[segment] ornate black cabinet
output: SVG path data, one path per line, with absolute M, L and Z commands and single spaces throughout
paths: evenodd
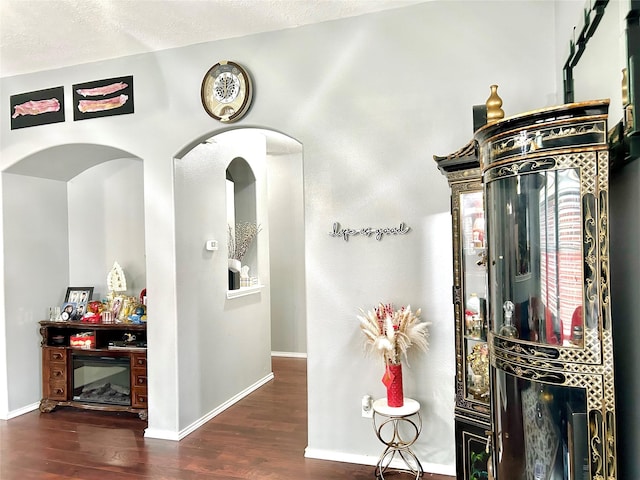
M 442 173 L 446 176 L 451 189 L 451 202 L 453 253 L 453 300 L 455 324 L 456 384 L 455 409 L 456 464 L 457 478 L 463 480 L 483 480 L 487 478 L 487 431 L 490 427 L 489 380 L 489 360 L 487 340 L 486 307 L 486 244 L 483 193 L 480 166 L 472 142 L 462 149 L 446 157 L 433 157 Z
M 608 101 L 594 101 L 559 106 L 508 118 L 483 127 L 475 133 L 485 192 L 487 240 L 488 288 L 487 293 L 494 467 L 496 480 L 612 480 L 616 478 L 616 446 L 612 332 L 610 308 L 609 250 L 609 155 L 607 143 L 607 119 Z

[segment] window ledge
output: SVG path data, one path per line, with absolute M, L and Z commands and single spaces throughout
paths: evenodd
M 248 287 L 241 287 L 240 289 L 232 290 L 228 290 L 226 295 L 228 300 L 229 299 L 260 293 L 260 292 L 264 285 L 255 285 Z

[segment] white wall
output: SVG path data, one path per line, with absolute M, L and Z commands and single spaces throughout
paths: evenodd
M 138 297 L 141 290 L 146 287 L 143 187 L 143 164 L 139 159 L 118 159 L 100 164 L 85 171 L 68 182 L 69 250 L 69 280 L 71 286 L 94 286 L 93 300 L 101 300 L 107 297 L 107 276 L 116 260 L 122 268 L 127 280 L 127 295 Z
M 563 67 L 568 58 L 570 50 L 570 41 L 574 41 L 578 33 L 574 33 L 577 26 L 584 14 L 585 2 L 574 0 L 561 0 L 554 2 L 555 8 L 554 22 L 555 36 L 555 50 L 554 48 L 555 64 L 557 67 L 557 90 L 558 94 L 557 103 L 559 104 L 564 103 L 563 94 L 564 89 L 563 74 Z
M 610 98 L 609 116 L 610 114 L 609 127 L 613 126 L 623 118 L 622 97 L 622 69 L 626 67 L 626 41 L 624 16 L 628 10 L 628 5 L 619 1 L 613 1 L 608 3 L 601 21 L 594 35 L 588 42 L 584 53 L 573 71 L 574 81 L 575 101 L 580 101 Z
M 572 72 L 574 80 L 574 102 L 601 99 L 610 99 L 609 113 L 610 117 L 609 123 L 610 127 L 622 119 L 621 85 L 622 69 L 626 67 L 626 48 L 625 17 L 629 7 L 628 2 L 616 0 L 607 4 L 602 18 L 594 34 L 587 42 L 586 49 Z M 557 86 L 560 95 L 558 101 L 562 104 L 563 80 L 562 69 L 568 58 L 570 39 L 575 40 L 583 26 L 584 9 L 588 3 L 562 0 L 555 2 L 556 64 L 558 69 Z
M 214 137 L 207 143 L 201 143 L 183 157 L 175 160 L 176 233 L 178 302 L 179 405 L 181 430 L 185 430 L 237 394 L 271 375 L 270 346 L 269 228 L 266 183 L 266 138 L 258 133 L 231 131 Z M 260 293 L 244 297 L 227 299 L 227 231 L 226 170 L 230 162 L 240 156 L 250 165 L 256 178 L 256 220 L 262 229 L 257 238 L 257 273 L 264 287 Z M 212 252 L 205 250 L 206 239 L 218 239 L 220 250 Z
M 301 145 L 293 145 L 293 152 L 267 156 L 267 169 L 270 227 L 271 288 L 271 348 L 273 352 L 284 354 L 306 354 L 306 326 L 305 273 L 303 169 Z
M 233 59 L 247 66 L 257 87 L 253 106 L 238 126 L 267 128 L 283 132 L 304 144 L 304 165 L 309 423 L 308 456 L 374 462 L 381 449 L 368 420 L 359 417 L 362 394 L 383 395 L 381 364 L 363 354 L 356 318 L 359 307 L 370 308 L 381 300 L 423 308 L 423 318 L 431 322 L 431 352 L 413 359 L 405 377 L 406 393 L 422 402 L 425 428 L 415 449 L 427 470 L 454 472 L 453 409 L 454 348 L 451 297 L 449 190 L 431 155 L 450 153 L 466 143 L 472 135 L 472 105 L 485 103 L 491 83 L 499 84 L 507 116 L 542 107 L 555 100 L 557 71 L 550 51 L 554 46 L 553 2 L 478 2 L 430 2 L 372 15 L 16 77 L 2 78 L 0 110 L 8 112 L 9 95 L 48 87 L 73 83 L 130 74 L 136 78 L 136 114 L 77 122 L 69 120 L 64 123 L 10 131 L 8 115 L 1 116 L 2 170 L 38 150 L 66 143 L 108 144 L 144 160 L 145 229 L 149 320 L 149 430 L 160 436 L 173 437 L 190 423 L 187 406 L 203 412 L 211 405 L 196 404 L 203 396 L 202 374 L 213 367 L 202 346 L 187 352 L 192 335 L 203 333 L 191 313 L 189 287 L 205 296 L 188 270 L 202 265 L 192 257 L 186 264 L 176 259 L 194 255 L 205 239 L 178 238 L 182 209 L 174 207 L 174 159 L 197 140 L 207 138 L 224 129 L 202 110 L 199 85 L 208 68 L 220 59 Z M 349 227 L 392 226 L 404 221 L 413 230 L 405 236 L 382 239 L 353 238 L 348 242 L 327 235 L 336 220 Z M 39 400 L 34 386 L 27 402 Z M 36 373 L 28 380 L 35 385 L 40 381 Z
M 67 193 L 66 182 L 2 173 L 3 218 L 4 256 L 5 299 L 3 315 L 5 322 L 7 365 L 8 408 L 0 418 L 6 418 L 9 414 L 34 404 L 41 399 L 41 367 L 40 336 L 37 322 L 48 317 L 48 307 L 62 304 L 69 280 Z
M 323 86 L 329 103 L 311 100 L 313 115 L 309 116 L 331 142 L 323 143 L 316 137 L 305 145 L 305 171 L 308 325 L 309 455 L 327 458 L 374 458 L 380 452 L 376 439 L 372 438 L 370 422 L 359 415 L 360 399 L 366 392 L 376 397 L 384 396 L 381 364 L 362 354 L 362 340 L 355 317 L 359 308 L 370 308 L 381 301 L 422 308 L 424 319 L 431 322 L 431 352 L 411 360 L 411 368 L 405 370 L 405 393 L 421 402 L 425 429 L 414 448 L 428 470 L 453 474 L 454 454 L 453 426 L 454 370 L 449 190 L 445 178 L 438 173 L 431 155 L 450 153 L 464 145 L 472 136 L 472 105 L 484 103 L 489 94 L 489 84 L 498 83 L 506 116 L 542 107 L 555 98 L 553 57 L 546 54 L 553 39 L 552 5 L 544 2 L 457 2 L 428 4 L 412 10 L 413 16 L 400 15 L 404 10 L 385 15 L 383 22 L 357 24 L 350 35 L 325 37 L 325 54 L 311 48 L 310 58 L 328 65 Z M 381 240 L 354 238 L 348 242 L 328 236 L 333 221 L 352 227 L 389 226 L 404 222 L 413 229 L 408 235 Z

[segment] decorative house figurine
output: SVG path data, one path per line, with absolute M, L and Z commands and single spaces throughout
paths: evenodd
M 112 268 L 107 277 L 107 284 L 109 292 L 125 292 L 127 288 L 126 282 L 126 278 L 123 270 L 116 260 Z

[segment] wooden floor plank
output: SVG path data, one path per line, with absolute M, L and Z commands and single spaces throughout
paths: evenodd
M 0 423 L 0 479 L 5 480 L 204 480 L 373 480 L 374 468 L 370 466 L 303 458 L 307 437 L 306 360 L 297 358 L 273 358 L 274 380 L 220 414 L 179 442 L 143 438 L 146 423 L 133 414 L 59 408 L 48 414 L 33 412 Z M 451 480 L 455 477 L 425 474 L 423 480 Z

